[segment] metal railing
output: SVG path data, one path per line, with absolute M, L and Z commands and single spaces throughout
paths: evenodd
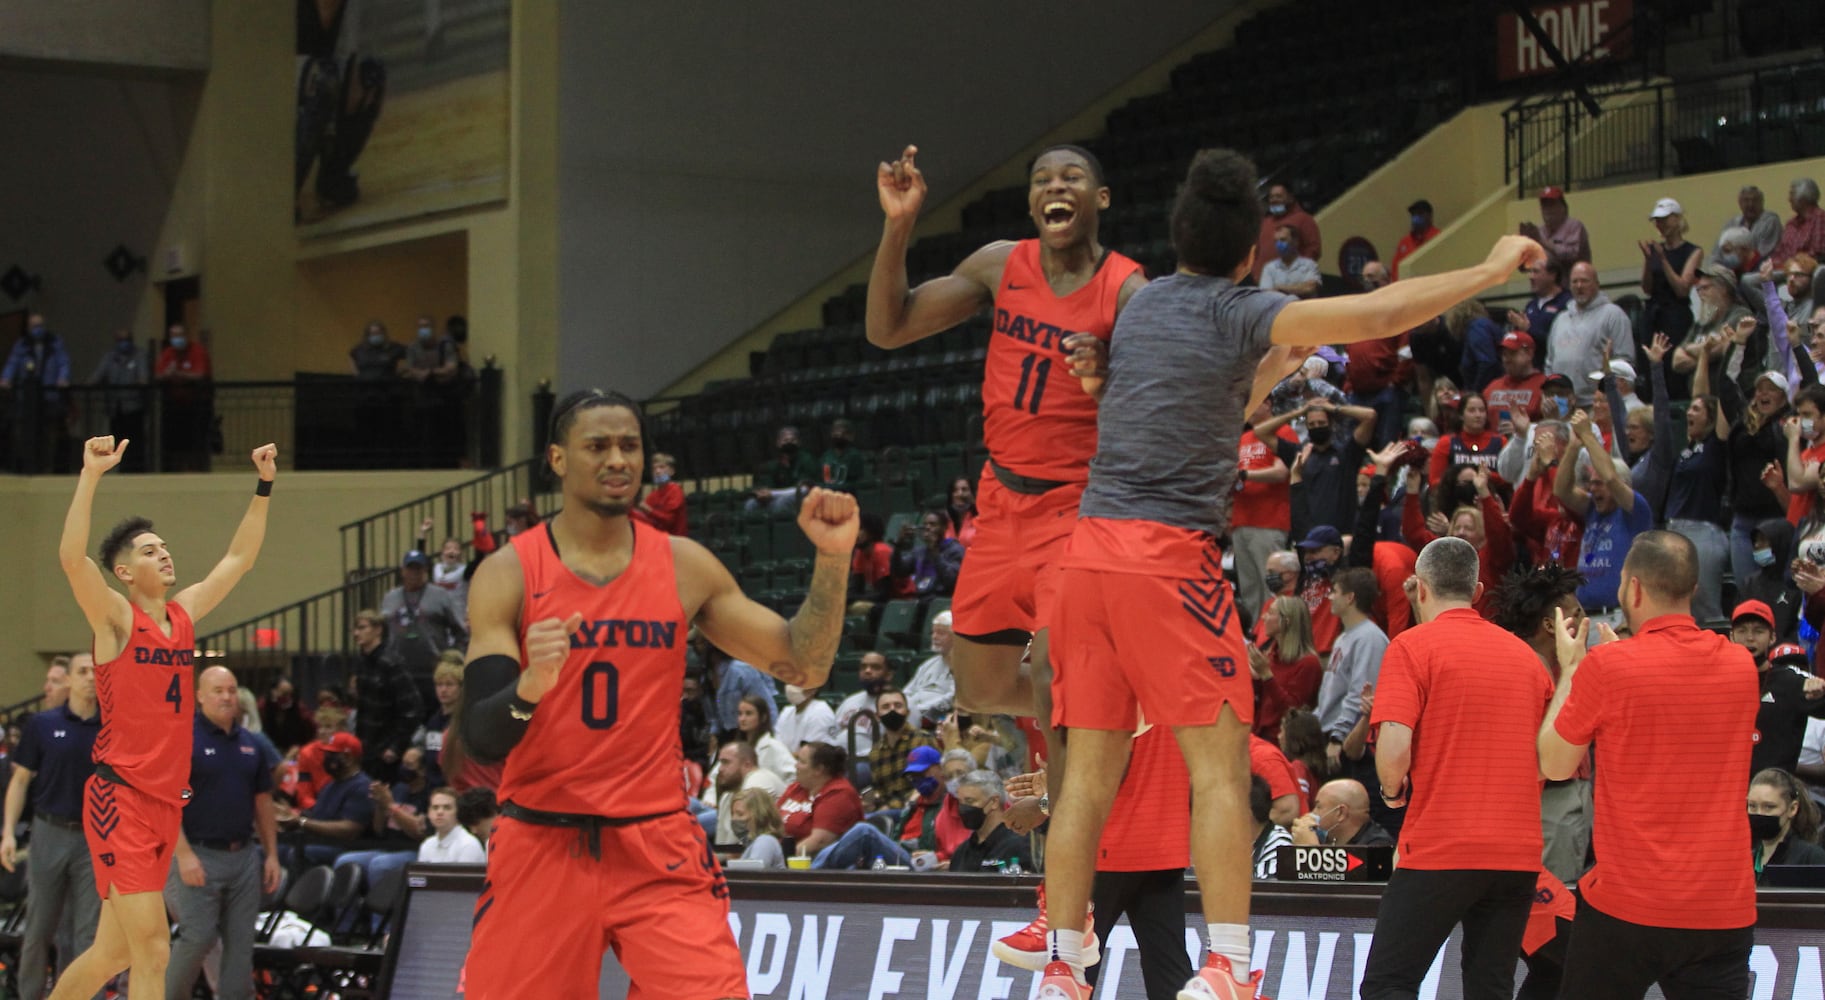
M 350 672 L 354 649 L 352 630 L 355 614 L 364 608 L 378 608 L 385 592 L 397 583 L 397 573 L 389 570 L 367 574 L 335 588 L 198 637 L 198 667 L 225 666 L 234 671 L 240 684 L 263 696 L 280 676 L 289 677 L 308 702 L 316 690 L 327 684 L 343 685 Z
M 204 382 L 52 387 L 18 385 L 0 392 L 0 470 L 20 474 L 73 474 L 81 465 L 78 444 L 89 436 L 108 435 L 133 439 L 121 466 L 124 472 L 175 472 L 241 468 L 252 449 L 270 441 L 278 445 L 284 469 L 311 470 L 484 467 L 499 463 L 502 371 L 489 365 L 479 371 L 472 391 L 441 395 L 410 382 L 359 382 L 349 376 L 300 374 L 294 381 Z
M 1825 59 L 1785 67 L 1621 87 L 1601 92 L 1602 114 L 1594 117 L 1576 96 L 1566 93 L 1519 103 L 1505 111 L 1505 181 L 1517 184 L 1521 197 L 1530 197 L 1547 184 L 1569 188 L 1708 172 L 1825 154 Z
M 482 514 L 491 528 L 498 528 L 507 507 L 526 500 L 542 512 L 549 512 L 548 494 L 552 488 L 543 455 L 480 475 L 474 479 L 376 513 L 341 526 L 342 567 L 345 579 L 359 579 L 376 572 L 389 572 L 397 566 L 404 553 L 421 543 L 435 547 L 448 537 L 457 539 L 468 553 L 472 548 L 473 515 Z

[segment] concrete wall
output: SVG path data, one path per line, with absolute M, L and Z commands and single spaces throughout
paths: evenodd
M 342 524 L 470 479 L 474 473 L 452 471 L 383 473 L 285 473 L 277 481 L 264 548 L 255 569 L 203 626 L 202 632 L 232 624 L 339 584 L 338 530 Z M 43 664 L 48 655 L 86 647 L 90 637 L 59 568 L 56 553 L 74 479 L 54 477 L 18 478 L 0 478 L 0 520 L 12 559 L 12 571 L 0 577 L 0 605 L 8 610 L 8 627 L 0 631 L 0 704 L 28 697 L 42 679 Z M 91 527 L 90 553 L 112 525 L 131 514 L 150 517 L 171 548 L 181 586 L 203 577 L 225 550 L 248 504 L 254 476 L 223 473 L 218 475 L 106 477 L 97 495 Z
M 560 160 L 561 386 L 603 381 L 635 394 L 652 394 L 677 381 L 740 336 L 796 302 L 816 310 L 804 294 L 874 246 L 880 226 L 872 175 L 876 163 L 917 142 L 936 206 L 1018 154 L 1236 6 L 1144 0 L 1113 6 L 1077 5 L 1066 19 L 953 0 L 910 8 L 873 4 L 635 5 L 563 0 L 559 110 L 564 126 Z M 1072 137 L 1100 132 L 1100 120 Z
M 208 68 L 211 0 L 0 0 L 0 58 L 157 70 L 200 70 Z
M 184 152 L 193 135 L 201 83 L 193 76 L 158 78 L 122 74 L 100 75 L 53 68 L 0 67 L 0 121 L 7 122 L 7 152 L 0 173 L 0 272 L 13 265 L 42 278 L 43 288 L 17 301 L 0 292 L 0 311 L 43 309 L 51 326 L 68 342 L 78 380 L 86 377 L 108 346 L 115 328 L 134 327 L 143 339 L 154 334 L 162 315 L 162 299 L 152 298 L 149 276 L 142 270 L 117 281 L 102 264 L 116 245 L 152 262 L 161 222 L 174 199 Z M 140 316 L 142 302 L 148 303 L 149 316 Z

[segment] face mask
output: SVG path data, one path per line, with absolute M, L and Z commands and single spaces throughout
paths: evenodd
M 1733 253 L 1721 253 L 1717 258 L 1717 263 L 1730 270 L 1735 271 L 1740 270 L 1741 262 L 1740 255 Z
M 986 812 L 983 808 L 959 804 L 959 817 L 965 828 L 973 832 L 981 829 L 986 821 Z
M 779 446 L 779 450 L 786 455 L 795 455 L 800 449 L 800 444 L 796 441 L 789 441 Z
M 1453 492 L 1457 502 L 1456 506 L 1476 506 L 1478 502 L 1477 490 L 1473 484 L 1459 483 L 1455 487 Z
M 1308 436 L 1310 443 L 1316 446 L 1328 445 L 1332 439 L 1332 428 L 1328 426 L 1308 428 Z
M 427 326 L 422 326 L 417 329 L 416 333 L 417 337 L 421 342 L 428 341 L 432 338 L 433 332 L 432 328 Z
M 1290 242 L 1283 240 L 1279 240 L 1275 242 L 1276 253 L 1283 255 L 1291 251 L 1293 248 Z
M 1802 435 L 1809 438 L 1813 436 L 1815 427 L 1815 421 L 1810 418 L 1801 418 L 1800 425 Z
M 1411 228 L 1422 232 L 1426 225 L 1426 220 L 1424 216 L 1418 215 L 1412 215 L 1410 219 Z
M 1565 418 L 1569 415 L 1571 399 L 1563 397 L 1549 397 L 1561 419 Z
M 373 333 L 375 334 L 368 334 L 366 339 L 369 344 L 373 346 L 379 346 L 383 344 L 386 338 L 383 334 Z
M 1288 207 L 1284 204 L 1273 204 L 1268 207 L 1269 213 L 1275 216 L 1282 216 L 1287 213 Z
M 785 692 L 786 698 L 790 705 L 795 706 L 801 706 L 807 699 L 807 694 L 804 689 L 797 686 L 788 684 L 785 688 Z
M 1305 568 L 1308 574 L 1315 577 L 1327 577 L 1330 573 L 1333 564 L 1327 559 L 1317 558 L 1308 560 L 1305 564 Z
M 35 339 L 42 339 L 46 333 L 46 328 L 41 325 L 33 325 L 28 331 L 31 337 Z
M 730 824 L 731 832 L 739 842 L 745 843 L 749 841 L 751 830 L 749 821 L 737 819 L 731 819 Z
M 1330 838 L 1335 827 L 1335 823 L 1330 827 L 1323 826 L 1323 813 L 1319 813 L 1317 832 L 1321 833 L 1321 838 L 1328 841 Z M 1341 823 L 1341 815 L 1337 820 Z
M 935 777 L 926 776 L 915 782 L 914 789 L 921 798 L 928 797 L 940 787 L 941 782 Z
M 186 337 L 182 336 L 170 337 L 170 345 L 174 350 L 182 351 L 186 349 L 188 342 Z
M 901 712 L 888 712 L 879 716 L 881 722 L 888 731 L 898 732 L 906 725 L 907 715 Z
M 872 696 L 877 695 L 880 690 L 885 686 L 885 679 L 864 679 L 861 683 L 861 688 Z
M 672 481 L 672 476 L 668 474 L 655 473 L 653 478 L 656 485 L 664 485 Z
M 1782 817 L 1775 815 L 1749 814 L 1748 818 L 1751 835 L 1755 841 L 1767 841 L 1776 839 L 1781 835 Z
M 1419 438 L 1420 445 L 1428 452 L 1436 448 L 1439 439 L 1433 436 Z
M 1774 554 L 1771 549 L 1755 549 L 1752 554 L 1754 562 L 1760 567 L 1764 568 L 1773 566 L 1776 560 Z
M 1263 582 L 1269 593 L 1279 593 L 1286 583 L 1286 578 L 1281 574 L 1277 572 L 1269 572 L 1264 574 Z
M 115 350 L 122 355 L 130 355 L 134 353 L 135 347 L 134 343 L 129 340 L 116 341 Z
M 960 788 L 960 779 L 951 779 L 946 781 L 946 787 L 947 793 L 953 796 L 957 795 Z
M 417 769 L 401 766 L 398 770 L 398 777 L 401 782 L 410 782 L 416 779 L 419 773 Z
M 836 449 L 843 449 L 848 447 L 852 443 L 850 438 L 845 435 L 835 435 L 830 440 L 831 446 Z

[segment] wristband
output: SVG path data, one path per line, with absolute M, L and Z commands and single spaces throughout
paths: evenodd
M 258 497 L 270 497 L 273 487 L 273 481 L 270 480 L 260 479 L 257 484 L 255 495 Z

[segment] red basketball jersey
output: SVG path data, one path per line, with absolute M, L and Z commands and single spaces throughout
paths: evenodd
M 132 605 L 132 631 L 127 645 L 116 659 L 95 665 L 97 697 L 102 723 L 93 750 L 93 760 L 112 769 L 128 786 L 157 798 L 180 803 L 187 800 L 195 713 L 194 690 L 194 626 L 189 614 L 176 602 L 166 602 L 171 634 L 136 605 Z
M 1053 292 L 1040 265 L 1040 241 L 1030 238 L 1017 243 L 1007 261 L 995 298 L 994 325 L 987 355 L 983 382 L 984 436 L 994 462 L 1022 476 L 1064 482 L 1085 482 L 1096 447 L 1097 405 L 1072 375 L 1063 340 L 1074 333 L 1091 333 L 1106 342 L 1111 338 L 1121 286 L 1142 268 L 1138 263 L 1110 250 L 1087 285 L 1062 298 Z
M 498 798 L 539 810 L 627 818 L 665 813 L 685 808 L 687 795 L 679 728 L 688 626 L 680 603 L 669 536 L 646 524 L 633 521 L 633 558 L 620 576 L 600 587 L 583 580 L 563 564 L 546 523 L 517 535 L 512 542 L 522 567 L 525 591 L 521 612 L 522 637 L 528 623 L 583 614 L 555 687 L 541 700 L 523 740 L 507 757 Z

